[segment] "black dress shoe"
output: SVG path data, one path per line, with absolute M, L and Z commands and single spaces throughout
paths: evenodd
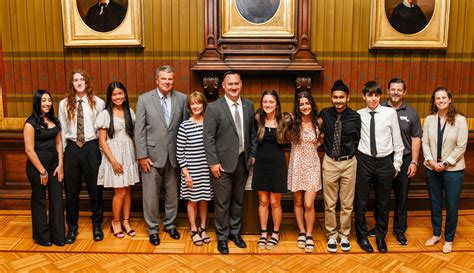
M 240 235 L 241 234 L 234 235 L 230 234 L 232 235 L 229 235 L 229 239 L 234 242 L 235 245 L 240 248 L 246 248 L 246 244 L 245 242 Z
M 177 230 L 176 228 L 171 228 L 173 229 L 165 230 L 165 232 L 167 232 L 170 236 L 171 238 L 176 240 L 180 239 L 180 234 Z
M 68 244 L 72 244 L 76 241 L 77 231 L 72 231 L 74 232 L 68 232 L 65 238 L 65 243 Z
M 98 227 L 94 227 L 93 230 L 93 237 L 94 241 L 102 241 L 104 237 L 104 235 L 101 227 L 100 226 Z
M 52 246 L 52 243 L 50 242 L 46 242 L 42 243 L 36 242 L 38 245 L 46 247 Z
M 373 253 L 373 251 L 374 251 L 372 246 L 367 238 L 358 238 L 357 241 L 360 247 L 365 251 L 369 253 Z
M 150 234 L 149 237 L 149 241 L 152 245 L 157 246 L 160 244 L 160 239 L 158 234 Z
M 217 245 L 218 251 L 222 254 L 229 254 L 229 250 L 228 245 L 226 240 L 218 240 L 218 244 Z
M 386 239 L 376 239 L 376 244 L 378 249 L 380 253 L 386 253 L 387 251 L 387 246 L 385 240 Z
M 376 235 L 376 229 L 375 227 L 373 228 L 368 231 L 367 236 L 371 237 L 375 237 Z
M 63 240 L 59 242 L 53 242 L 54 245 L 61 247 L 65 245 L 65 241 Z
M 404 234 L 394 234 L 396 235 L 397 243 L 400 245 L 407 245 L 408 243 L 408 242 Z

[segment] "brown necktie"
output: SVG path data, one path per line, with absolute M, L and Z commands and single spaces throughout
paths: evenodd
M 77 132 L 76 145 L 82 148 L 85 143 L 84 128 L 84 114 L 82 104 L 83 100 L 81 99 L 77 102 L 79 102 L 77 112 Z
M 342 114 L 337 114 L 337 119 L 335 123 L 334 133 L 333 142 L 332 156 L 335 158 L 339 158 L 341 154 L 341 141 L 342 125 L 341 118 Z

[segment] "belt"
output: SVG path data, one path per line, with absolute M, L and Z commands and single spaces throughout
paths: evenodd
M 333 157 L 327 154 L 329 157 L 336 161 L 343 161 L 348 160 L 354 157 L 354 153 L 353 155 L 349 155 L 337 157 Z

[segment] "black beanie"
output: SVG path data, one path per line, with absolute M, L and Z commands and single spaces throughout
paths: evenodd
M 347 86 L 345 85 L 341 79 L 339 79 L 335 81 L 332 88 L 331 87 L 331 92 L 336 91 L 342 91 L 348 94 L 349 94 L 349 90 Z

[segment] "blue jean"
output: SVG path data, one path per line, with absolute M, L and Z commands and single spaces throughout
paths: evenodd
M 451 171 L 437 172 L 425 168 L 425 174 L 430 197 L 431 207 L 431 219 L 434 236 L 441 236 L 442 218 L 442 209 L 443 193 L 446 200 L 446 219 L 444 236 L 446 242 L 452 242 L 456 231 L 458 219 L 458 208 L 460 199 L 460 195 L 464 177 L 464 170 L 456 171 Z

